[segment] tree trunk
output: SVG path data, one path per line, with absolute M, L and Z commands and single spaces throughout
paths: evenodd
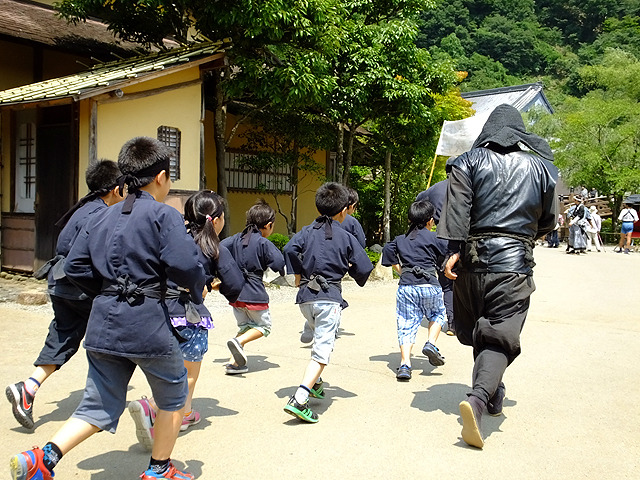
M 387 150 L 385 158 L 385 168 L 384 191 L 383 223 L 383 243 L 385 244 L 390 241 L 390 205 L 391 197 L 390 193 L 391 189 L 390 185 L 391 181 L 391 151 Z
M 335 163 L 333 167 L 333 171 L 331 173 L 331 180 L 336 182 L 341 180 L 342 176 L 342 170 L 344 159 L 344 124 L 340 122 L 337 125 L 337 133 L 336 156 Z
M 293 149 L 294 157 L 294 161 L 291 170 L 291 178 L 292 180 L 291 185 L 292 189 L 291 198 L 291 208 L 289 220 L 287 224 L 287 229 L 289 237 L 291 237 L 296 233 L 297 227 L 297 216 L 298 194 L 298 176 L 299 172 L 298 165 L 298 161 L 299 147 L 297 141 L 294 141 Z
M 353 124 L 349 124 L 349 138 L 348 142 L 347 153 L 344 163 L 344 168 L 342 178 L 342 185 L 348 186 L 349 182 L 351 163 L 352 165 L 353 147 L 355 132 L 357 126 Z
M 213 72 L 215 101 L 214 120 L 214 138 L 216 151 L 217 189 L 217 193 L 227 200 L 227 183 L 225 167 L 226 148 L 225 145 L 226 119 L 226 113 L 224 101 L 224 93 L 222 87 L 222 76 L 223 72 L 217 70 Z M 230 217 L 228 202 L 226 202 L 224 211 L 225 217 L 225 224 L 220 236 L 222 238 L 227 237 L 229 233 Z

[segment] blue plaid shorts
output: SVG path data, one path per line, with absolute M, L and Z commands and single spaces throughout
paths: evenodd
M 400 345 L 410 343 L 414 345 L 418 329 L 422 321 L 422 319 L 426 317 L 428 321 L 437 323 L 443 328 L 447 322 L 446 312 L 443 299 L 443 293 L 440 286 L 430 285 L 399 285 L 397 293 L 397 308 L 396 306 L 398 340 Z

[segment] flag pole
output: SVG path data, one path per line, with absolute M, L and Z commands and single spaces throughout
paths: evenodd
M 431 182 L 433 174 L 435 167 L 437 156 L 438 156 L 436 152 L 434 155 L 434 156 L 428 181 L 427 187 L 428 189 L 431 185 Z

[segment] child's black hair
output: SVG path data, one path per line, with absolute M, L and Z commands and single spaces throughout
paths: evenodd
M 208 190 L 204 190 L 191 195 L 185 203 L 184 210 L 184 215 L 185 219 L 188 223 L 188 228 L 190 232 L 206 257 L 217 260 L 219 256 L 219 246 L 220 240 L 214 228 L 212 220 L 222 215 L 224 210 L 224 199 L 215 192 Z
M 359 201 L 359 197 L 358 192 L 354 189 L 350 187 L 347 187 L 349 197 L 348 202 L 349 207 L 356 205 Z
M 344 208 L 348 206 L 349 196 L 347 188 L 340 184 L 335 182 L 327 182 L 318 188 L 316 192 L 315 199 L 316 208 L 321 215 L 332 217 L 341 212 Z
M 118 158 L 118 165 L 123 174 L 135 175 L 139 172 L 161 162 L 165 162 L 167 166 L 164 174 L 169 175 L 168 167 L 169 161 L 175 154 L 173 150 L 155 138 L 141 136 L 133 138 L 125 143 L 121 149 Z M 152 182 L 155 175 L 140 177 L 138 184 L 142 187 Z
M 275 221 L 276 214 L 274 209 L 263 199 L 259 199 L 246 213 L 246 225 L 256 225 L 260 229 L 264 228 L 266 225 Z
M 102 159 L 89 165 L 86 171 L 85 176 L 86 183 L 90 191 L 65 213 L 54 225 L 58 227 L 63 228 L 75 212 L 84 205 L 89 202 L 106 195 L 117 186 L 121 173 L 116 163 L 110 160 Z
M 85 180 L 90 192 L 99 192 L 98 196 L 102 196 L 105 195 L 117 185 L 118 179 L 121 175 L 121 172 L 117 164 L 113 161 L 105 159 L 100 159 L 100 160 L 89 165 L 85 174 Z
M 409 206 L 408 217 L 410 225 L 407 235 L 414 230 L 424 228 L 433 217 L 435 209 L 432 203 L 426 200 L 414 202 Z

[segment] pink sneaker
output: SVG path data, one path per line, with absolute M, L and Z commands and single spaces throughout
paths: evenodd
M 136 426 L 136 435 L 138 440 L 147 450 L 151 451 L 153 446 L 154 430 L 154 426 L 156 414 L 147 397 L 142 397 L 141 399 L 132 401 L 129 404 L 128 408 Z
M 10 469 L 13 480 L 52 480 L 54 474 L 47 469 L 44 465 L 43 460 L 44 453 L 42 449 L 35 447 L 32 449 L 13 456 L 10 460 Z
M 184 416 L 182 422 L 180 429 L 180 431 L 185 431 L 190 427 L 195 425 L 199 423 L 201 420 L 200 414 L 194 410 L 193 410 L 189 416 Z

